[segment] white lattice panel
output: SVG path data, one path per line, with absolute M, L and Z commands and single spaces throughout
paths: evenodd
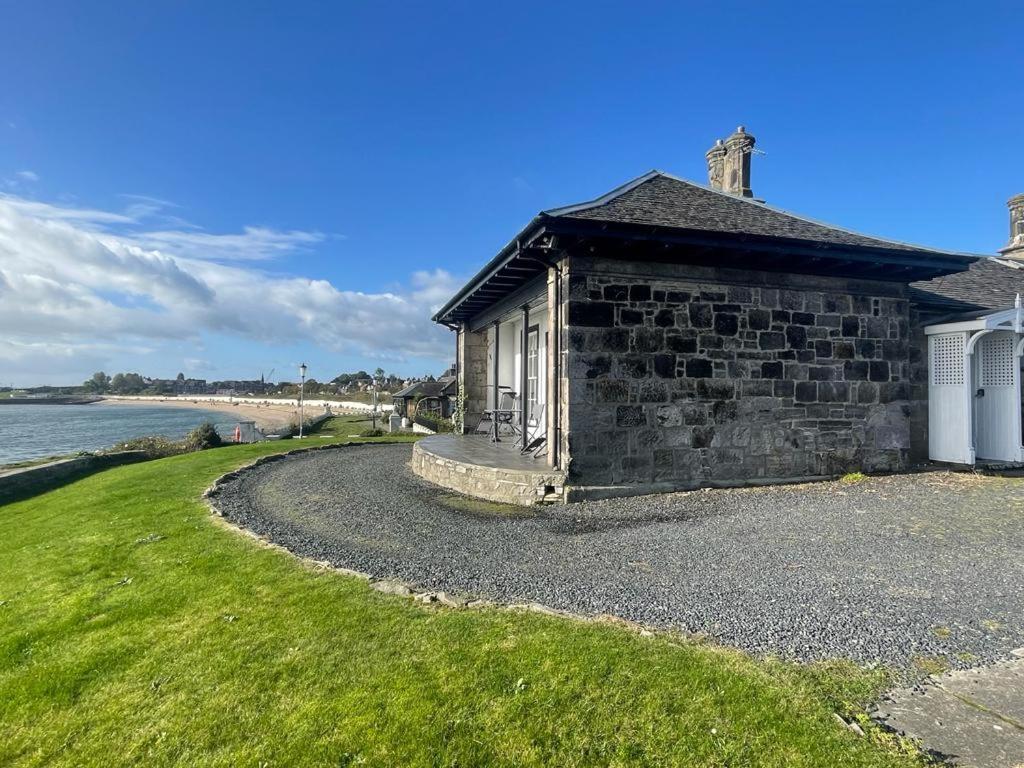
M 930 337 L 931 347 L 931 357 L 930 361 L 931 383 L 935 385 L 962 385 L 964 381 L 964 338 L 962 334 L 944 334 Z
M 980 385 L 984 387 L 995 386 L 1011 386 L 1014 382 L 1013 378 L 1015 361 L 1013 349 L 1014 340 L 1012 336 L 1001 333 L 982 339 L 979 345 L 981 349 L 980 366 L 981 380 Z

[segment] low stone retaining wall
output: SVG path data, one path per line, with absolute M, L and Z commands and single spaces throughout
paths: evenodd
M 564 493 L 565 475 L 553 469 L 545 471 L 532 471 L 496 468 L 464 462 L 432 453 L 419 442 L 414 445 L 411 463 L 413 472 L 420 477 L 439 486 L 467 495 L 497 502 L 520 505 L 532 505 L 546 500 L 561 501 Z
M 92 473 L 111 467 L 148 460 L 148 456 L 142 451 L 124 451 L 115 453 L 76 457 L 28 467 L 4 471 L 0 471 L 0 503 L 16 500 L 66 483 Z

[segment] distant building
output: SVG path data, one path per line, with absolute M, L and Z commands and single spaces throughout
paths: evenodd
M 410 419 L 414 419 L 417 414 L 428 413 L 436 417 L 447 419 L 451 417 L 458 390 L 456 377 L 448 376 L 436 381 L 423 381 L 414 383 L 397 392 L 392 396 L 395 412 Z
M 267 388 L 265 383 L 260 380 L 225 380 L 213 382 L 210 386 L 218 395 L 224 395 L 235 396 L 263 394 Z

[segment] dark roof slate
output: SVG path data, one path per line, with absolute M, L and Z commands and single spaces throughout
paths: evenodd
M 965 271 L 927 280 L 910 283 L 910 296 L 919 303 L 926 304 L 994 309 L 1007 309 L 1013 307 L 1017 294 L 1024 296 L 1024 266 L 996 258 L 984 258 L 975 262 Z
M 783 238 L 858 248 L 882 248 L 893 250 L 944 252 L 929 248 L 864 235 L 804 218 L 750 199 L 739 197 L 698 185 L 659 171 L 652 171 L 591 202 L 546 211 L 547 216 L 678 228 L 710 232 Z
M 454 394 L 455 388 L 455 381 L 454 377 L 445 377 L 435 381 L 425 381 L 417 382 L 395 393 L 392 398 L 409 398 L 418 396 L 427 397 L 434 397 Z

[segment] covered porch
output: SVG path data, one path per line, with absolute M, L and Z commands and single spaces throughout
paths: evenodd
M 541 294 L 493 319 L 486 327 L 487 359 L 485 379 L 487 407 L 478 423 L 470 426 L 474 433 L 487 434 L 493 442 L 516 443 L 523 452 L 543 456 L 546 452 L 547 426 L 549 422 L 548 405 L 548 351 L 550 343 L 549 314 L 545 295 Z

